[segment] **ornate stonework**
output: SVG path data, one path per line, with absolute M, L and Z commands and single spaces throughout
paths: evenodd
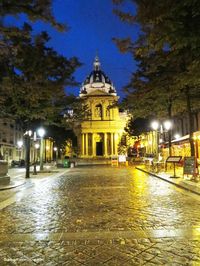
M 94 63 L 94 69 L 82 85 L 79 95 L 84 101 L 90 109 L 91 116 L 80 123 L 75 129 L 75 133 L 77 136 L 79 153 L 80 157 L 85 158 L 92 158 L 99 157 L 108 158 L 112 156 L 118 155 L 118 145 L 122 135 L 127 121 L 128 120 L 124 119 L 125 116 L 123 112 L 123 118 L 122 118 L 121 114 L 115 104 L 119 98 L 113 85 L 109 78 L 108 78 L 100 68 L 100 63 L 98 57 L 96 57 Z

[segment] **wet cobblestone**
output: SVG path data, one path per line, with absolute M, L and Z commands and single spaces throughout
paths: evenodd
M 16 202 L 1 210 L 0 215 L 0 265 L 126 265 L 200 265 L 200 198 L 194 198 L 169 184 L 165 182 L 130 168 L 116 168 L 100 167 L 89 167 L 75 168 L 59 178 L 44 182 L 40 185 L 27 189 Z

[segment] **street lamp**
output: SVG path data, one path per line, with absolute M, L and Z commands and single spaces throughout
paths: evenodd
M 168 133 L 168 137 L 169 151 L 169 156 L 171 156 L 171 141 L 172 137 L 171 136 L 172 122 L 170 120 L 166 120 L 165 122 L 164 120 L 163 126 L 164 124 L 164 128 Z
M 38 143 L 35 143 L 34 146 L 34 167 L 33 174 L 36 175 L 37 175 L 37 167 L 36 169 L 37 165 L 37 151 L 40 146 Z
M 163 126 L 157 121 L 153 121 L 151 124 L 152 129 L 155 130 L 156 138 L 156 156 L 158 159 L 159 155 L 159 142 L 160 142 L 159 138 L 160 138 L 159 134 L 163 134 L 164 132 L 168 132 L 169 151 L 169 156 L 171 156 L 171 134 L 172 122 L 169 120 L 167 120 L 163 122 Z M 158 130 L 159 128 L 160 126 L 160 130 Z M 164 126 L 164 131 L 163 129 Z
M 40 170 L 43 170 L 43 153 L 44 145 L 43 138 L 45 134 L 45 130 L 43 128 L 39 128 L 37 132 L 40 138 Z
M 171 156 L 171 134 L 172 122 L 169 120 L 167 120 L 163 122 L 163 127 L 158 121 L 154 121 L 151 123 L 151 127 L 155 130 L 156 134 L 156 155 L 158 159 L 159 155 L 159 145 L 160 141 L 159 137 L 160 138 L 159 134 L 163 134 L 164 132 L 168 132 L 168 136 L 169 150 L 169 156 Z M 158 130 L 159 128 L 160 126 L 160 130 Z M 164 130 L 163 128 L 164 126 Z
M 57 149 L 58 151 L 57 147 L 54 147 L 53 149 L 55 153 L 55 161 L 57 161 Z
M 23 141 L 22 140 L 18 140 L 17 143 L 19 155 L 19 160 L 20 162 L 21 154 L 21 149 L 23 145 Z
M 158 161 L 159 149 L 159 137 L 158 133 L 159 123 L 158 121 L 153 121 L 151 124 L 152 129 L 155 131 L 155 136 L 156 142 L 155 140 L 156 144 L 155 147 L 156 145 L 156 158 Z
M 172 122 L 169 120 L 167 120 L 163 122 L 164 127 L 167 131 L 171 129 L 172 125 Z
M 26 151 L 25 155 L 25 159 L 26 171 L 25 176 L 26 178 L 30 178 L 30 138 L 32 134 L 32 132 L 33 131 L 29 130 L 24 133 L 25 143 L 25 151 Z

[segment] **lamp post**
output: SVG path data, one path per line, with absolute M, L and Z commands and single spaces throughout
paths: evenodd
M 26 131 L 24 135 L 25 141 L 25 149 L 26 153 L 25 154 L 25 163 L 26 169 L 25 178 L 30 178 L 30 138 L 32 134 L 32 132 L 33 131 L 29 130 L 27 131 Z
M 168 136 L 169 150 L 169 156 L 171 156 L 171 134 L 172 122 L 169 120 L 165 120 L 163 124 L 164 124 L 164 129 L 168 132 Z
M 55 158 L 54 156 L 56 162 L 57 160 L 57 149 L 58 151 L 57 147 L 54 147 L 53 149 L 55 153 Z
M 37 175 L 37 151 L 40 146 L 38 143 L 35 143 L 34 146 L 34 169 L 33 174 L 36 175 Z
M 37 131 L 40 138 L 40 170 L 43 170 L 43 155 L 44 145 L 43 138 L 45 134 L 45 130 L 43 128 L 39 128 L 38 131 Z
M 18 151 L 19 155 L 18 153 L 19 157 L 19 162 L 21 158 L 21 149 L 23 145 L 23 141 L 22 140 L 18 140 L 17 143 Z
M 169 156 L 171 156 L 171 134 L 172 122 L 169 120 L 167 120 L 163 122 L 163 126 L 157 121 L 153 121 L 151 124 L 152 129 L 155 130 L 156 138 L 156 156 L 158 160 L 159 154 L 159 148 L 160 138 L 160 134 L 163 134 L 164 132 L 168 132 L 168 136 L 169 150 Z M 164 129 L 163 131 L 163 127 L 164 125 Z M 161 128 L 160 129 L 160 130 L 157 129 Z
M 158 129 L 159 125 L 158 121 L 153 121 L 151 124 L 152 129 L 155 131 L 155 140 L 156 146 L 155 144 L 156 148 L 155 151 L 156 149 L 156 158 L 158 161 L 159 149 L 159 138 Z

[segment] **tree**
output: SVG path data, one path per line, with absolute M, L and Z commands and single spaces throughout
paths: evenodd
M 80 64 L 76 57 L 68 59 L 60 55 L 54 50 L 48 47 L 49 36 L 45 31 L 35 36 L 32 33 L 32 29 L 30 25 L 25 22 L 23 28 L 12 27 L 8 27 L 1 23 L 0 28 L 0 44 L 1 48 L 0 61 L 0 75 L 1 73 L 0 87 L 1 91 L 0 96 L 0 115 L 4 117 L 9 115 L 13 118 L 22 120 L 28 127 L 33 121 L 41 120 L 47 123 L 53 123 L 60 122 L 60 114 L 69 102 L 68 98 L 64 92 L 64 87 L 76 84 L 73 77 L 73 73 Z M 23 12 L 33 21 L 41 19 L 50 23 L 54 26 L 60 29 L 64 29 L 63 25 L 56 22 L 51 12 L 51 0 L 40 1 L 34 0 L 27 0 L 25 1 L 12 1 L 14 2 L 4 1 L 1 4 L 1 15 L 4 16 L 8 14 L 16 15 Z
M 139 137 L 142 133 L 150 131 L 149 130 L 149 120 L 144 118 L 135 118 L 137 119 L 131 118 L 126 128 L 126 130 L 130 136 L 135 136 Z
M 72 74 L 78 65 L 78 62 L 76 58 L 69 60 L 59 55 L 51 48 L 46 47 L 44 43 L 48 40 L 48 36 L 46 33 L 42 33 L 34 39 L 22 40 L 20 42 L 21 44 L 16 55 L 8 61 L 6 67 L 8 75 L 3 78 L 2 86 L 10 93 L 7 96 L 7 100 L 4 107 L 6 112 L 17 118 L 21 118 L 25 122 L 37 119 L 53 121 L 63 109 L 67 103 L 68 99 L 64 92 L 64 86 L 72 85 L 74 82 Z M 20 40 L 17 37 L 17 42 Z
M 73 130 L 60 127 L 53 125 L 49 125 L 47 129 L 47 137 L 52 137 L 55 142 L 55 146 L 59 149 L 65 149 L 66 145 L 66 140 L 69 139 L 72 141 L 72 146 L 75 147 L 77 146 L 77 140 L 75 135 L 73 131 Z
M 190 122 L 190 133 L 191 155 L 194 155 L 194 146 L 192 137 L 194 129 L 192 121 L 192 114 L 195 108 L 199 108 L 199 105 L 194 104 L 199 96 L 199 70 L 200 62 L 199 58 L 200 52 L 200 28 L 198 27 L 200 19 L 200 4 L 198 0 L 190 1 L 186 0 L 182 1 L 163 0 L 159 1 L 150 1 L 146 0 L 142 1 L 136 0 L 131 2 L 136 5 L 137 11 L 136 15 L 119 11 L 115 11 L 121 19 L 133 23 L 139 23 L 141 27 L 141 33 L 137 41 L 132 43 L 130 38 L 123 40 L 115 40 L 122 51 L 131 51 L 135 57 L 139 57 L 140 62 L 139 69 L 133 79 L 131 85 L 134 90 L 133 94 L 134 98 L 142 92 L 145 97 L 139 100 L 146 104 L 150 101 L 154 105 L 160 102 L 159 106 L 162 106 L 162 96 L 167 100 L 168 104 L 168 112 L 171 113 L 170 109 L 176 103 L 176 99 L 184 99 L 185 104 L 180 104 L 187 110 Z M 166 64 L 161 67 L 159 58 L 160 54 L 162 59 L 165 59 Z M 174 96 L 166 98 L 166 93 L 158 88 L 159 83 L 161 88 L 167 89 L 167 96 Z M 116 3 L 124 2 L 126 1 L 115 0 Z M 146 78 L 146 70 L 148 67 L 148 74 Z M 175 71 L 168 71 L 174 67 Z M 169 55 L 165 58 L 162 54 Z M 152 60 L 146 62 L 146 58 Z M 148 66 L 143 65 L 148 62 Z M 164 81 L 163 77 L 168 78 Z M 149 75 L 154 72 L 154 75 Z M 170 91 L 174 93 L 172 95 Z M 179 108 L 173 108 L 176 110 Z
M 38 20 L 42 20 L 50 24 L 54 27 L 61 31 L 66 30 L 66 26 L 57 22 L 54 17 L 51 10 L 51 0 L 42 0 L 44 1 L 36 0 L 17 0 L 11 1 L 5 0 L 1 0 L 0 7 L 0 18 L 1 16 L 0 25 L 0 56 L 6 58 L 15 53 L 18 47 L 20 47 L 20 43 L 17 44 L 17 46 L 13 46 L 11 41 L 8 46 L 8 40 L 12 39 L 19 36 L 27 36 L 27 32 L 20 28 L 15 26 L 7 26 L 4 22 L 4 18 L 8 15 L 17 16 L 21 14 L 26 14 L 30 21 L 34 22 Z M 28 24 L 25 25 L 29 26 Z

